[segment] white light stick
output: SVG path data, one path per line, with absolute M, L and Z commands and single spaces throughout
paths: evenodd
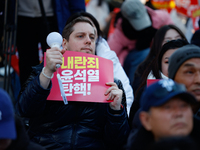
M 62 37 L 58 32 L 52 32 L 47 36 L 46 41 L 47 43 L 51 48 L 56 47 L 60 48 L 62 43 L 63 38 Z M 64 104 L 68 104 L 67 98 L 66 98 L 64 90 L 62 83 L 62 81 L 59 73 L 57 71 L 57 77 L 58 81 L 61 94 L 62 98 L 63 98 Z M 56 68 L 59 68 L 60 66 L 60 64 L 56 64 Z
M 58 32 L 52 32 L 47 36 L 46 41 L 49 47 L 50 45 L 51 48 L 56 47 L 60 48 L 62 43 L 63 38 L 62 37 Z M 60 64 L 56 64 L 56 68 L 59 68 L 60 66 Z

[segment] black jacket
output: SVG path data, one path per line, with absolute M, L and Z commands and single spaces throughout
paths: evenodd
M 21 116 L 30 118 L 29 134 L 32 140 L 40 144 L 48 149 L 54 149 L 58 150 L 71 149 L 121 149 L 125 143 L 129 132 L 129 127 L 127 119 L 125 94 L 124 94 L 122 103 L 124 107 L 121 111 L 117 112 L 110 109 L 109 104 L 101 103 L 74 102 L 70 102 L 67 106 L 61 101 L 47 101 L 46 99 L 50 92 L 51 86 L 50 84 L 49 89 L 44 89 L 40 86 L 39 81 L 39 75 L 43 67 L 43 63 L 38 66 L 34 68 L 32 74 L 24 87 L 21 91 L 16 106 L 17 113 Z M 121 83 L 118 79 L 116 81 L 119 87 L 119 88 L 123 88 Z M 117 113 L 120 115 L 113 115 Z

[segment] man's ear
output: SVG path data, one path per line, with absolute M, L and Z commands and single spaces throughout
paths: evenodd
M 140 112 L 139 116 L 141 123 L 143 126 L 147 131 L 151 131 L 152 128 L 151 127 L 150 114 L 147 112 L 143 111 L 141 112 Z
M 64 50 L 67 50 L 68 45 L 68 41 L 64 38 L 63 39 L 62 46 Z

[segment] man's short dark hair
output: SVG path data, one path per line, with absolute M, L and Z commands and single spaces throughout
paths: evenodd
M 74 30 L 73 26 L 77 23 L 79 22 L 83 22 L 88 23 L 93 27 L 94 27 L 90 20 L 85 17 L 81 17 L 83 16 L 79 17 L 73 20 L 67 24 L 66 25 L 63 30 L 62 34 L 63 38 L 64 38 L 68 41 L 69 41 L 69 37 L 70 35 Z

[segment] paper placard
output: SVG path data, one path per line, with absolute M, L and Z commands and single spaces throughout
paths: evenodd
M 63 55 L 63 62 L 62 66 L 58 69 L 64 89 L 64 91 L 68 101 L 74 101 L 97 102 L 101 102 L 105 103 L 110 102 L 105 99 L 109 96 L 104 95 L 105 91 L 110 87 L 105 85 L 106 82 L 112 82 L 114 81 L 113 74 L 113 63 L 112 61 L 95 55 L 83 53 L 82 52 L 66 51 Z M 47 100 L 50 100 L 63 101 L 59 87 L 59 85 L 58 81 L 56 77 L 57 72 L 55 72 L 53 77 L 52 80 L 52 88 L 48 97 Z M 44 55 L 44 67 L 46 64 L 46 52 Z
M 160 80 L 161 79 L 147 79 L 147 87 L 156 82 Z

